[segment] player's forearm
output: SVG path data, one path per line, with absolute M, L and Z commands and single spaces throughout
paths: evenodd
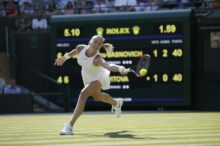
M 64 61 L 65 61 L 71 58 L 73 56 L 70 56 L 70 53 L 65 53 L 62 58 Z
M 72 57 L 76 55 L 77 55 L 77 51 L 78 50 L 74 49 L 72 51 L 68 53 L 70 57 Z
M 130 70 L 129 68 L 127 69 L 123 66 L 118 65 L 114 64 L 110 64 L 103 59 L 99 57 L 98 58 L 97 57 L 93 63 L 94 63 L 94 64 L 99 66 L 100 65 L 105 68 L 112 72 L 119 72 L 123 75 L 127 74 Z
M 108 68 L 107 69 L 113 72 L 121 72 L 121 70 L 125 67 L 114 64 L 109 64 Z

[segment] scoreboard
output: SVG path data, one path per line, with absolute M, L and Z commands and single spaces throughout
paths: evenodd
M 56 57 L 60 57 L 66 52 L 68 52 L 74 48 L 79 44 L 87 44 L 92 36 L 98 34 L 103 35 L 107 42 L 112 44 L 115 47 L 114 52 L 107 54 L 102 50 L 100 56 L 109 62 L 127 67 L 135 68 L 140 56 L 147 53 L 151 55 L 151 64 L 147 76 L 143 78 L 138 78 L 131 75 L 123 76 L 118 73 L 111 73 L 110 77 L 111 81 L 111 87 L 107 92 L 116 98 L 121 97 L 131 105 L 137 105 L 145 107 L 179 106 L 189 106 L 191 99 L 191 60 L 190 56 L 191 48 L 191 10 L 177 10 L 173 11 L 138 12 L 126 13 L 95 14 L 62 16 L 52 16 L 51 20 L 52 32 L 52 55 L 53 61 Z M 73 99 L 77 100 L 79 92 L 83 87 L 81 75 L 81 68 L 77 63 L 76 58 L 73 57 L 73 59 L 69 60 L 61 67 L 53 67 L 52 72 L 57 81 L 61 85 L 69 85 L 73 93 Z

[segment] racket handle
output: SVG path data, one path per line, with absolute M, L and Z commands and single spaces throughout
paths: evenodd
M 134 71 L 135 70 L 128 68 L 131 70 L 129 72 L 133 73 L 138 77 L 142 77 Z

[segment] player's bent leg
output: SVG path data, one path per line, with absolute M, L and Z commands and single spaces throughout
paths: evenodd
M 112 112 L 115 112 L 117 118 L 119 118 L 121 114 L 121 110 L 123 103 L 123 99 L 121 98 L 113 99 L 109 94 L 101 92 L 101 90 L 97 92 L 94 92 L 92 96 L 93 96 L 93 97 L 96 101 L 100 101 L 111 104 L 112 106 Z
M 101 90 L 98 91 L 93 93 L 92 97 L 93 97 L 95 101 L 99 101 L 103 102 L 108 103 L 115 106 L 117 103 L 116 104 L 116 100 L 113 99 L 109 94 L 101 92 Z
M 88 98 L 90 96 L 95 92 L 101 89 L 101 83 L 98 81 L 94 81 L 92 82 L 83 88 L 79 96 L 76 107 L 74 111 L 72 120 L 70 121 L 70 125 L 72 125 L 72 127 L 79 116 L 80 116 L 84 109 L 86 101 Z
M 68 123 L 66 125 L 61 131 L 60 134 L 63 135 L 69 135 L 73 134 L 72 129 L 73 126 L 78 118 L 82 113 L 84 110 L 85 105 L 88 98 L 90 96 L 95 92 L 100 90 L 101 88 L 101 83 L 98 81 L 94 81 L 92 82 L 88 85 L 84 87 L 80 93 L 77 103 L 77 104 L 74 111 L 71 121 Z

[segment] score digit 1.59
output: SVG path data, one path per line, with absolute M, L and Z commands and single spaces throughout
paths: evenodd
M 174 24 L 167 24 L 165 25 L 160 25 L 159 28 L 160 33 L 176 33 L 176 25 Z

